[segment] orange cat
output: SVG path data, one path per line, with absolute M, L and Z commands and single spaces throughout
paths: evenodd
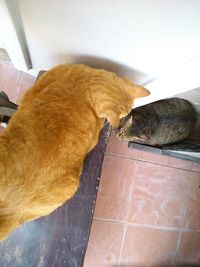
M 113 73 L 103 70 L 93 69 L 84 65 L 62 65 L 54 68 L 45 73 L 27 92 L 18 110 L 11 119 L 8 126 L 0 137 L 0 239 L 4 239 L 11 231 L 25 222 L 48 214 L 73 196 L 79 186 L 79 179 L 86 154 L 97 144 L 99 133 L 104 123 L 105 117 L 114 126 L 119 125 L 119 119 L 128 114 L 131 110 L 134 98 L 143 97 L 149 94 L 147 90 L 124 79 L 118 77 Z

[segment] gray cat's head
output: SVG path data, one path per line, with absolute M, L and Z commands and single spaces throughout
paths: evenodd
M 114 128 L 114 133 L 116 133 L 118 138 L 121 140 L 130 141 L 146 141 L 150 139 L 150 131 L 148 123 L 143 116 L 139 115 L 138 113 L 134 113 L 134 110 L 132 110 L 128 115 L 120 120 L 120 122 L 119 126 Z

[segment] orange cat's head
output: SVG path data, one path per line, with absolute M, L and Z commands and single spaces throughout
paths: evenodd
M 120 78 L 113 73 L 105 71 L 102 71 L 101 79 L 97 79 L 96 85 L 96 89 L 99 89 L 93 91 L 94 99 L 96 102 L 96 109 L 97 115 L 101 118 L 106 118 L 112 126 L 118 126 L 120 119 L 128 114 L 131 110 L 133 106 L 134 100 L 136 98 L 144 97 L 149 95 L 150 93 L 148 90 L 141 86 L 134 84 L 127 79 L 123 78 Z M 95 88 L 95 84 L 94 85 Z

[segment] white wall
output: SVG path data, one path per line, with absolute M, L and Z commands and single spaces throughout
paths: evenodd
M 0 48 L 4 48 L 5 46 L 3 39 L 0 37 L 1 38 L 0 41 Z
M 194 88 L 183 88 L 185 76 L 180 73 L 177 78 L 175 87 L 172 86 L 178 70 L 184 65 L 191 75 L 193 70 L 191 68 L 187 69 L 188 61 L 190 66 L 192 61 L 200 55 L 200 0 L 194 0 L 77 0 L 18 0 L 28 46 L 34 70 L 47 69 L 55 64 L 80 62 L 89 64 L 93 66 L 106 68 L 128 77 L 134 81 L 140 83 L 147 83 L 153 79 L 162 77 L 160 82 L 148 85 L 152 92 L 152 99 L 173 95 L 182 91 Z M 200 86 L 200 82 L 199 78 L 193 75 L 191 79 Z M 168 86 L 168 93 L 163 87 L 167 80 L 172 89 Z M 190 79 L 186 84 L 190 84 Z M 170 80 L 172 75 L 174 79 Z
M 20 8 L 33 64 L 34 68 L 46 68 L 58 63 L 72 60 L 79 55 L 87 55 L 109 59 L 141 72 L 145 77 L 141 76 L 137 79 L 142 82 L 146 81 L 146 75 L 149 77 L 156 77 L 167 70 L 183 63 L 200 54 L 200 0 L 194 0 L 98 0 L 19 0 Z
M 191 89 L 196 89 L 200 92 L 200 77 L 199 73 L 200 67 L 200 56 L 199 56 L 192 59 L 185 64 L 179 67 L 170 69 L 162 75 L 156 79 L 155 79 L 147 84 L 146 87 L 151 91 L 151 95 L 147 98 L 137 99 L 135 103 L 135 106 L 143 105 L 163 98 L 167 98 L 187 91 L 191 92 Z M 200 94 L 197 94 L 198 98 L 196 100 L 200 105 Z

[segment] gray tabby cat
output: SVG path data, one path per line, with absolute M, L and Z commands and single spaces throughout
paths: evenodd
M 192 105 L 189 101 L 179 98 L 173 98 L 169 99 L 166 99 L 151 103 L 144 106 L 133 109 L 127 116 L 121 119 L 119 127 L 113 129 L 117 135 L 119 139 L 128 141 L 132 141 L 149 145 L 160 145 L 174 143 L 185 139 L 189 137 L 191 133 L 197 117 L 197 114 Z

